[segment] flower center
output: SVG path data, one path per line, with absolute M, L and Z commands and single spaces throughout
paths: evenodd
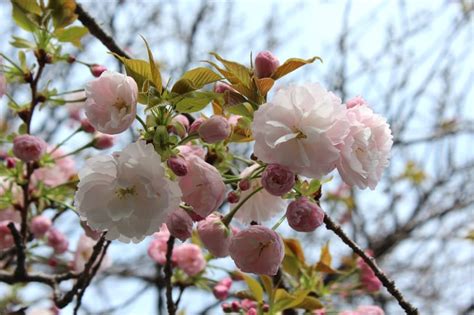
M 306 139 L 307 137 L 302 131 L 295 127 L 293 127 L 293 131 L 296 135 L 296 139 Z
M 118 97 L 113 105 L 113 106 L 119 110 L 117 111 L 120 111 L 125 108 L 126 112 L 128 112 L 129 108 L 124 100 Z
M 135 186 L 130 186 L 132 187 L 122 188 L 118 188 L 115 192 L 115 193 L 120 200 L 127 198 L 128 195 L 137 195 L 136 188 Z

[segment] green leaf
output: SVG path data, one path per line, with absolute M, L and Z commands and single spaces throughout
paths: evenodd
M 13 2 L 23 9 L 26 12 L 32 13 L 37 15 L 41 15 L 42 13 L 41 7 L 39 5 L 36 0 L 13 0 Z
M 250 103 L 246 102 L 242 103 L 233 105 L 224 105 L 224 108 L 227 113 L 243 116 L 250 118 L 253 118 L 253 115 L 254 111 Z
M 245 87 L 250 88 L 251 84 L 251 80 L 250 71 L 247 67 L 236 62 L 230 61 L 223 58 L 216 53 L 212 52 L 210 54 L 212 55 L 223 64 L 226 69 L 241 83 L 242 83 Z
M 294 306 L 296 308 L 308 310 L 314 310 L 323 308 L 323 304 L 316 298 L 311 296 L 306 296 L 301 303 L 298 304 Z
M 200 111 L 206 107 L 213 99 L 217 97 L 216 93 L 210 92 L 190 92 L 175 102 L 173 102 L 177 111 L 183 113 L 191 113 L 195 112 Z
M 136 81 L 139 91 L 146 93 L 148 89 L 148 85 L 145 83 L 150 81 L 151 75 L 150 70 L 149 63 L 143 60 L 137 59 L 130 59 L 114 54 L 115 57 L 120 60 L 125 67 L 127 74 L 133 78 Z
M 265 275 L 260 275 L 260 279 L 262 283 L 269 298 L 269 303 L 272 304 L 274 292 L 273 283 L 272 279 L 269 276 Z
M 73 44 L 73 45 L 77 47 L 81 47 L 81 41 L 80 43 L 81 38 L 87 34 L 89 30 L 85 27 L 75 26 L 73 26 L 65 29 L 57 29 L 54 33 L 57 39 L 61 42 L 69 42 Z
M 329 243 L 327 243 L 322 247 L 321 252 L 321 256 L 319 261 L 314 268 L 317 271 L 328 273 L 337 273 L 337 271 L 332 268 L 331 265 L 332 261 L 332 257 L 329 250 Z
M 159 69 L 155 64 L 153 55 L 147 42 L 143 36 L 141 36 L 144 41 L 146 46 L 149 59 L 150 76 L 149 78 L 159 93 L 160 95 L 162 92 L 162 88 L 163 90 L 162 83 L 161 74 Z
M 300 263 L 305 263 L 305 257 L 303 249 L 299 240 L 291 238 L 286 238 L 288 239 L 284 239 L 285 249 L 285 254 L 296 257 Z
M 51 14 L 53 18 L 53 24 L 56 29 L 64 28 L 73 23 L 77 19 L 77 15 L 75 13 L 76 8 L 76 4 L 75 0 L 49 0 L 48 8 L 52 10 Z
M 29 32 L 32 32 L 39 27 L 39 26 L 34 19 L 31 13 L 29 13 L 22 8 L 19 4 L 14 1 L 12 1 L 12 15 L 15 22 L 18 26 L 25 30 Z
M 275 299 L 273 308 L 273 312 L 278 312 L 286 309 L 293 308 L 297 305 L 303 302 L 305 298 L 308 294 L 311 291 L 307 290 L 303 290 L 298 292 L 296 292 L 293 294 L 288 293 L 286 290 L 282 289 L 277 289 L 275 295 Z
M 316 57 L 311 58 L 306 60 L 298 58 L 291 58 L 287 60 L 275 70 L 271 77 L 272 79 L 276 80 L 297 69 L 307 64 L 313 63 L 316 59 L 317 59 L 322 62 L 321 58 L 316 56 Z
M 34 43 L 27 40 L 23 38 L 15 36 L 12 36 L 13 40 L 11 41 L 10 42 L 11 45 L 17 48 L 22 48 L 33 49 L 37 46 Z
M 259 282 L 253 278 L 245 274 L 242 274 L 243 277 L 246 283 L 253 295 L 256 301 L 260 303 L 263 302 L 263 293 L 264 295 L 263 289 Z
M 222 77 L 217 74 L 209 68 L 201 67 L 196 68 L 185 72 L 184 75 L 173 85 L 172 91 L 179 94 L 183 94 L 191 91 L 196 90 L 201 88 L 207 84 L 222 80 Z
M 267 95 L 268 91 L 272 88 L 275 82 L 275 80 L 271 78 L 263 78 L 259 79 L 255 79 L 255 83 L 260 94 L 260 95 L 264 96 Z

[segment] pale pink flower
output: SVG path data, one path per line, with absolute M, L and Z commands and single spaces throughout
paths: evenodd
M 289 192 L 293 187 L 295 183 L 295 174 L 286 167 L 278 164 L 270 164 L 264 169 L 266 170 L 262 173 L 261 182 L 266 191 L 275 196 L 281 196 Z
M 310 201 L 307 197 L 300 197 L 289 204 L 286 215 L 288 223 L 294 230 L 301 232 L 312 232 L 318 227 L 323 224 L 325 214 L 323 210 L 314 202 Z
M 231 114 L 227 119 L 228 123 L 230 124 L 232 128 L 236 128 L 236 127 L 238 124 L 240 118 L 242 118 L 242 116 L 238 115 Z
M 16 137 L 13 141 L 13 152 L 16 157 L 25 162 L 35 161 L 39 160 L 46 151 L 47 146 L 46 142 L 42 139 L 31 135 L 26 134 L 24 135 L 20 135 Z
M 54 160 L 54 164 L 50 166 L 45 166 L 35 170 L 32 176 L 32 180 L 34 184 L 39 181 L 42 181 L 46 186 L 54 187 L 68 182 L 71 177 L 76 174 L 75 163 L 73 159 L 69 156 L 63 157 L 65 153 L 61 148 L 55 150 L 51 145 L 48 150 L 50 152 L 54 150 L 51 154 L 51 155 Z
M 198 133 L 199 128 L 206 119 L 202 117 L 199 117 L 198 119 L 197 117 L 191 125 L 188 132 L 190 134 Z
M 243 223 L 248 224 L 254 221 L 260 223 L 268 220 L 280 213 L 286 208 L 287 202 L 280 197 L 272 195 L 264 189 L 262 189 L 251 197 L 240 207 L 235 216 L 236 219 Z M 243 200 L 254 191 L 261 186 L 261 179 L 251 179 L 249 189 L 241 192 L 240 200 Z M 242 179 L 250 176 L 255 169 L 260 165 L 255 164 L 244 169 L 240 175 Z M 235 208 L 238 204 L 231 204 L 231 210 Z
M 104 71 L 100 77 L 90 82 L 86 86 L 86 93 L 87 99 L 85 104 L 86 116 L 97 130 L 103 133 L 110 134 L 117 134 L 122 132 L 129 128 L 134 121 L 136 114 L 136 109 L 138 94 L 138 88 L 136 82 L 130 77 L 119 73 L 108 71 Z
M 278 67 L 280 63 L 277 57 L 274 55 L 269 51 L 263 51 L 258 53 L 255 59 L 255 73 L 258 78 L 270 77 L 272 74 Z
M 347 108 L 352 108 L 361 105 L 367 105 L 367 103 L 365 100 L 365 99 L 360 96 L 356 96 L 346 101 L 346 104 Z
M 180 178 L 179 185 L 183 194 L 183 201 L 192 206 L 194 211 L 200 216 L 205 217 L 217 209 L 224 202 L 226 188 L 219 172 L 216 168 L 195 155 L 187 155 L 186 159 L 188 163 L 188 171 L 186 175 Z
M 75 197 L 75 204 L 82 220 L 87 220 L 88 225 L 93 229 L 101 231 L 107 230 L 106 238 L 110 240 L 117 239 L 123 242 L 140 242 L 144 237 L 152 234 L 158 230 L 170 212 L 178 207 L 181 199 L 181 192 L 177 183 L 167 178 L 165 169 L 161 163 L 161 158 L 152 145 L 141 140 L 129 145 L 119 152 L 115 152 L 112 156 L 108 155 L 97 156 L 89 159 L 79 173 L 80 180 Z
M 19 223 L 21 222 L 21 217 L 20 212 L 16 210 L 12 207 L 11 207 L 4 209 L 0 209 L 0 221 L 5 221 Z M 0 194 L 1 196 L 1 192 Z
M 197 230 L 199 236 L 206 249 L 212 254 L 217 257 L 225 257 L 229 255 L 229 248 L 232 235 L 232 231 L 222 223 L 222 216 L 216 213 L 215 213 L 208 216 L 203 220 L 198 223 Z
M 183 270 L 186 274 L 190 276 L 194 276 L 203 271 L 206 265 L 206 261 L 204 258 L 200 247 L 194 244 L 190 244 L 186 243 L 176 247 L 173 252 L 173 258 L 179 268 Z
M 170 132 L 174 133 L 178 135 L 183 138 L 186 134 L 188 129 L 189 129 L 190 125 L 189 121 L 187 117 L 181 114 L 180 114 L 172 118 Z
M 284 247 L 282 239 L 275 231 L 260 225 L 253 225 L 239 232 L 232 239 L 229 249 L 230 255 L 236 264 L 242 271 L 273 276 L 277 273 L 284 256 Z
M 84 118 L 80 120 L 82 130 L 87 133 L 94 133 L 95 131 L 95 129 L 87 118 Z
M 295 173 L 312 178 L 320 178 L 333 170 L 339 158 L 339 150 L 336 146 L 341 143 L 348 132 L 349 125 L 345 119 L 346 108 L 341 104 L 341 100 L 318 84 L 307 84 L 299 86 L 291 86 L 279 89 L 271 101 L 260 106 L 254 115 L 254 120 L 252 124 L 252 130 L 255 141 L 254 153 L 261 160 L 267 163 L 276 163 L 286 166 Z
M 47 241 L 49 246 L 51 246 L 56 254 L 62 254 L 66 252 L 68 248 L 69 244 L 69 242 L 64 234 L 55 228 L 53 227 L 51 228 L 50 228 L 46 235 L 47 235 Z
M 169 214 L 166 220 L 166 225 L 172 235 L 177 238 L 184 242 L 184 241 L 192 236 L 193 221 L 189 214 L 184 210 L 180 208 L 177 208 Z
M 199 135 L 204 142 L 209 143 L 215 143 L 221 141 L 225 139 L 229 136 L 231 131 L 231 127 L 229 123 L 225 117 L 217 115 L 213 115 L 213 116 L 203 122 L 198 129 Z
M 365 105 L 361 105 L 347 109 L 346 116 L 350 124 L 350 131 L 343 143 L 338 146 L 341 152 L 337 165 L 338 170 L 345 183 L 349 185 L 355 185 L 362 189 L 368 187 L 373 190 L 376 186 L 382 175 L 383 170 L 388 166 L 389 162 L 390 151 L 393 143 L 391 131 L 389 126 L 384 118 L 374 113 L 371 108 Z
M 76 250 L 74 254 L 73 267 L 74 271 L 79 272 L 83 271 L 87 262 L 93 254 L 93 247 L 97 242 L 91 238 L 85 235 L 81 235 L 78 241 Z M 105 255 L 98 270 L 101 271 L 111 266 L 111 261 L 108 255 Z
M 154 234 L 154 238 L 150 244 L 147 252 L 150 258 L 159 264 L 164 265 L 166 261 L 167 242 L 170 236 L 170 233 L 166 225 L 167 224 L 163 224 L 158 232 Z
M 206 152 L 204 148 L 200 146 L 196 145 L 192 145 L 188 144 L 189 145 L 181 145 L 176 148 L 179 150 L 180 155 L 183 155 L 181 156 L 186 157 L 192 154 L 193 154 L 199 157 L 204 160 L 206 155 Z
M 41 215 L 32 218 L 31 222 L 30 229 L 34 236 L 38 238 L 43 236 L 48 232 L 52 225 L 52 223 L 51 219 Z
M 373 305 L 363 305 L 365 306 L 360 306 L 355 310 L 357 311 L 359 315 L 385 315 L 384 311 L 380 307 Z

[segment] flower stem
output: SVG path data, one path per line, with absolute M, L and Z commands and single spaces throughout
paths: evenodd
M 286 213 L 273 225 L 272 230 L 275 230 L 282 224 L 286 217 Z
M 140 123 L 143 127 L 146 132 L 148 128 L 146 124 L 143 120 L 139 115 L 136 115 L 136 118 Z
M 63 145 L 68 141 L 75 135 L 81 131 L 82 129 L 83 128 L 79 128 L 76 130 L 62 141 L 58 144 L 55 147 L 50 153 L 50 154 L 54 153 L 57 149 Z
M 232 219 L 237 212 L 243 205 L 249 199 L 258 192 L 264 188 L 261 186 L 260 186 L 243 199 L 237 206 L 222 219 L 222 222 L 227 226 L 229 225 Z

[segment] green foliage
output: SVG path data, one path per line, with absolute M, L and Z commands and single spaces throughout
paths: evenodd
M 316 60 L 318 60 L 322 62 L 321 58 L 316 56 L 316 57 L 311 58 L 306 60 L 298 58 L 291 58 L 287 60 L 275 70 L 275 71 L 272 75 L 272 79 L 276 80 L 284 76 L 305 65 L 312 63 Z
M 87 34 L 88 34 L 88 30 L 86 27 L 76 26 L 71 26 L 71 27 L 64 29 L 65 28 L 60 28 L 55 31 L 54 34 L 58 40 L 58 41 L 63 42 L 69 42 L 73 44 L 73 45 L 77 47 L 81 47 L 81 38 Z
M 182 77 L 176 82 L 172 88 L 172 92 L 182 94 L 199 89 L 203 87 L 208 84 L 218 81 L 222 79 L 219 75 L 212 71 L 211 69 L 203 67 L 197 67 L 199 68 L 192 69 L 184 73 Z

